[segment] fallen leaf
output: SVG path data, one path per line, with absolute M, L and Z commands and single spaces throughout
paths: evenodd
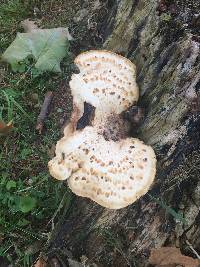
M 35 264 L 34 267 L 46 267 L 47 265 L 45 260 L 41 258 L 39 258 Z
M 2 121 L 0 121 L 0 135 L 6 135 L 12 130 L 13 126 L 13 122 L 11 121 L 7 124 Z
M 35 29 L 38 29 L 38 27 L 35 21 L 32 21 L 28 19 L 26 19 L 19 24 L 24 28 L 25 32 L 29 32 Z
M 149 263 L 157 267 L 175 267 L 178 265 L 180 265 L 182 267 L 200 267 L 200 262 L 198 259 L 194 259 L 191 257 L 186 256 L 181 254 L 181 252 L 179 248 L 173 247 L 161 247 L 163 248 L 153 249 L 151 250 L 151 254 L 149 259 Z
M 26 69 L 26 65 L 30 65 L 29 59 L 33 59 L 34 63 L 35 63 L 34 67 L 37 71 L 37 74 L 46 71 L 61 72 L 60 65 L 61 60 L 66 56 L 68 51 L 69 45 L 69 40 L 72 38 L 69 33 L 67 28 L 63 28 L 43 29 L 38 29 L 33 22 L 27 20 L 21 23 L 26 31 L 28 32 L 24 33 L 18 33 L 15 39 L 12 43 L 7 49 L 2 56 L 2 60 L 9 63 L 14 71 L 24 72 Z

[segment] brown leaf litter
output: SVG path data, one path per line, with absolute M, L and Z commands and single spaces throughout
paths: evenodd
M 186 256 L 182 254 L 179 248 L 173 247 L 161 247 L 163 248 L 152 249 L 151 252 L 149 260 L 149 263 L 156 267 L 200 267 L 200 260 L 198 259 L 193 259 L 192 257 Z

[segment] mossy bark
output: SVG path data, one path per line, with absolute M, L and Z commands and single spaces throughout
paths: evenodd
M 91 201 L 83 198 L 78 198 L 74 201 L 71 213 L 62 226 L 58 235 L 52 240 L 51 247 L 70 248 L 74 256 L 78 258 L 82 255 L 85 255 L 99 266 L 145 266 L 151 248 L 160 247 L 166 245 L 180 246 L 187 253 L 191 253 L 186 244 L 187 239 L 196 251 L 200 253 L 200 154 L 200 117 L 199 113 L 200 109 L 199 91 L 200 83 L 199 41 L 195 26 L 189 23 L 185 29 L 183 18 L 187 1 L 181 5 L 178 1 L 171 1 L 177 10 L 170 11 L 170 6 L 167 0 L 165 13 L 159 10 L 159 2 L 152 0 L 119 0 L 114 3 L 107 21 L 107 26 L 101 32 L 107 35 L 103 48 L 121 53 L 131 59 L 137 65 L 137 79 L 140 89 L 140 105 L 145 107 L 146 114 L 144 122 L 137 131 L 138 137 L 154 147 L 158 161 L 156 182 L 149 193 L 132 205 L 121 210 L 111 210 L 105 209 Z M 190 14 L 199 7 L 198 1 L 192 1 L 193 6 L 189 7 Z

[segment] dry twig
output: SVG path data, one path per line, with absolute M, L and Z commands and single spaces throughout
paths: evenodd
M 47 117 L 49 109 L 50 104 L 53 97 L 53 95 L 52 91 L 48 91 L 45 96 L 44 102 L 43 102 L 40 113 L 38 117 L 36 126 L 36 130 L 38 130 L 41 135 L 44 126 L 44 122 Z

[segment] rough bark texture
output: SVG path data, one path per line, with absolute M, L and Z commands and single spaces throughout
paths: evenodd
M 200 93 L 200 70 L 199 51 L 198 22 L 196 14 L 200 10 L 199 1 L 161 1 L 165 3 L 164 7 L 155 0 L 119 0 L 112 3 L 108 17 L 102 31 L 106 38 L 104 48 L 121 53 L 135 62 L 138 71 L 137 78 L 140 89 L 141 98 L 140 103 L 145 109 L 146 114 L 144 122 L 137 132 L 138 137 L 154 147 L 158 160 L 156 181 L 150 192 L 130 207 L 115 211 L 102 208 L 93 202 L 83 198 L 76 198 L 73 204 L 71 212 L 57 235 L 52 241 L 51 248 L 68 248 L 77 259 L 84 255 L 99 266 L 145 266 L 151 248 L 160 247 L 166 245 L 179 245 L 184 252 L 194 256 L 186 245 L 186 239 L 190 242 L 195 250 L 200 254 L 200 181 L 199 177 L 200 171 L 200 117 L 199 113 L 200 109 L 199 97 Z

